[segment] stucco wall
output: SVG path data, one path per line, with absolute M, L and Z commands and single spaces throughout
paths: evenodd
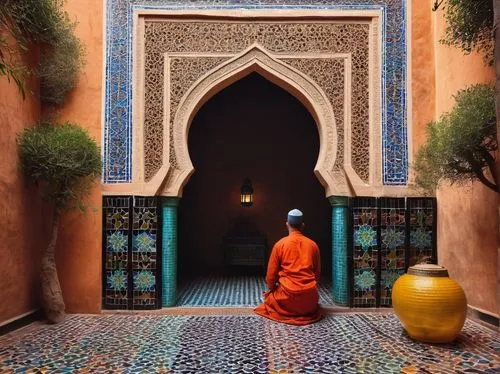
M 88 207 L 85 214 L 75 212 L 65 215 L 61 225 L 60 236 L 57 249 L 57 258 L 58 268 L 62 289 L 68 312 L 94 313 L 100 311 L 101 301 L 101 241 L 102 199 L 99 184 L 86 201 Z M 103 1 L 99 0 L 82 1 L 78 0 L 69 0 L 66 4 L 66 9 L 78 22 L 76 29 L 76 34 L 86 46 L 86 59 L 85 72 L 81 75 L 78 85 L 65 105 L 61 115 L 61 120 L 67 120 L 78 124 L 86 128 L 92 137 L 100 144 L 101 140 L 102 67 L 103 44 Z
M 1 250 L 0 275 L 2 282 L 0 289 L 0 300 L 9 300 L 0 304 L 0 323 L 19 316 L 39 307 L 39 264 L 40 252 L 47 243 L 51 222 L 50 207 L 38 197 L 38 190 L 26 183 L 19 169 L 17 149 L 15 140 L 16 134 L 25 127 L 38 121 L 40 117 L 40 108 L 35 89 L 35 95 L 28 94 L 24 102 L 19 94 L 16 86 L 0 76 L 0 124 L 2 131 L 0 146 L 2 153 L 0 160 L 0 213 L 3 218 L 0 233 Z M 57 251 L 57 265 L 68 312 L 100 312 L 101 280 L 101 195 L 99 184 L 87 200 L 88 210 L 86 214 L 75 213 L 67 214 L 62 221 Z M 71 17 L 78 20 L 76 32 L 86 47 L 86 66 L 78 84 L 61 113 L 60 120 L 67 120 L 83 125 L 100 144 L 101 132 L 101 109 L 103 26 L 102 0 L 77 1 L 71 0 L 65 3 Z
M 438 258 L 440 263 L 449 269 L 449 273 L 464 287 L 469 305 L 496 314 L 498 310 L 497 299 L 497 279 L 498 269 L 496 232 L 498 225 L 496 209 L 498 205 L 498 195 L 477 182 L 461 188 L 455 187 L 444 187 L 437 192 L 438 204 Z M 491 68 L 485 66 L 481 56 L 476 55 L 464 56 L 459 50 L 438 44 L 438 40 L 442 38 L 445 25 L 441 12 L 433 14 L 436 74 L 435 79 L 436 94 L 435 98 L 436 108 L 436 117 L 452 108 L 454 101 L 452 97 L 457 91 L 467 85 L 480 82 L 489 83 L 493 82 L 494 74 Z
M 40 251 L 46 240 L 44 228 L 47 229 L 47 222 L 42 221 L 42 203 L 35 188 L 26 181 L 19 167 L 16 139 L 17 133 L 38 121 L 40 110 L 36 96 L 36 82 L 27 85 L 27 91 L 34 89 L 35 95 L 28 93 L 24 102 L 18 91 L 17 87 L 13 82 L 9 82 L 3 75 L 0 79 L 0 147 L 2 156 L 0 161 L 0 214 L 2 221 L 0 232 L 0 277 L 1 281 L 0 294 L 0 323 L 29 312 L 39 307 L 38 289 Z
M 411 129 L 409 133 L 411 137 L 410 143 L 415 150 L 425 142 L 426 134 L 426 124 L 434 119 L 435 113 L 435 81 L 434 58 L 434 49 L 431 43 L 433 36 L 431 6 L 422 6 L 422 0 L 412 0 L 411 37 L 411 92 L 412 98 Z

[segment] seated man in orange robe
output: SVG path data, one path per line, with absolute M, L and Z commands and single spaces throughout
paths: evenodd
M 266 280 L 269 290 L 264 293 L 264 303 L 253 310 L 258 314 L 276 321 L 296 325 L 305 325 L 318 321 L 321 317 L 318 303 L 319 297 L 317 287 L 320 276 L 320 256 L 319 249 L 316 243 L 302 234 L 301 230 L 304 228 L 303 215 L 299 210 L 294 209 L 288 213 L 286 225 L 288 229 L 289 235 L 281 239 L 274 246 L 269 261 Z

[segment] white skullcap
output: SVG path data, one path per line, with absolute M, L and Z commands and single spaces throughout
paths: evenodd
M 291 224 L 298 224 L 302 223 L 303 219 L 303 214 L 300 210 L 296 209 L 294 209 L 288 212 L 288 214 L 287 221 Z

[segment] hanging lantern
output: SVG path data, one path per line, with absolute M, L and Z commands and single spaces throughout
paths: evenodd
M 241 188 L 241 204 L 246 207 L 252 206 L 253 202 L 253 188 L 251 182 L 248 178 L 246 178 L 243 183 L 242 187 Z

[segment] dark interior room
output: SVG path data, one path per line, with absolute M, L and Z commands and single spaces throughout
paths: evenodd
M 189 152 L 195 171 L 185 187 L 179 207 L 178 272 L 180 278 L 252 272 L 263 275 L 267 259 L 274 243 L 287 234 L 285 223 L 288 210 L 297 208 L 303 211 L 306 225 L 304 233 L 317 242 L 321 250 L 322 272 L 325 277 L 331 278 L 331 209 L 323 187 L 313 173 L 319 151 L 319 139 L 317 127 L 311 115 L 301 102 L 285 90 L 254 72 L 221 91 L 204 104 L 193 119 L 189 133 Z M 227 264 L 227 238 L 235 235 L 249 235 L 265 237 L 267 250 L 264 266 L 244 266 Z M 253 190 L 253 205 L 244 207 L 240 202 L 241 187 L 246 177 L 250 180 Z

